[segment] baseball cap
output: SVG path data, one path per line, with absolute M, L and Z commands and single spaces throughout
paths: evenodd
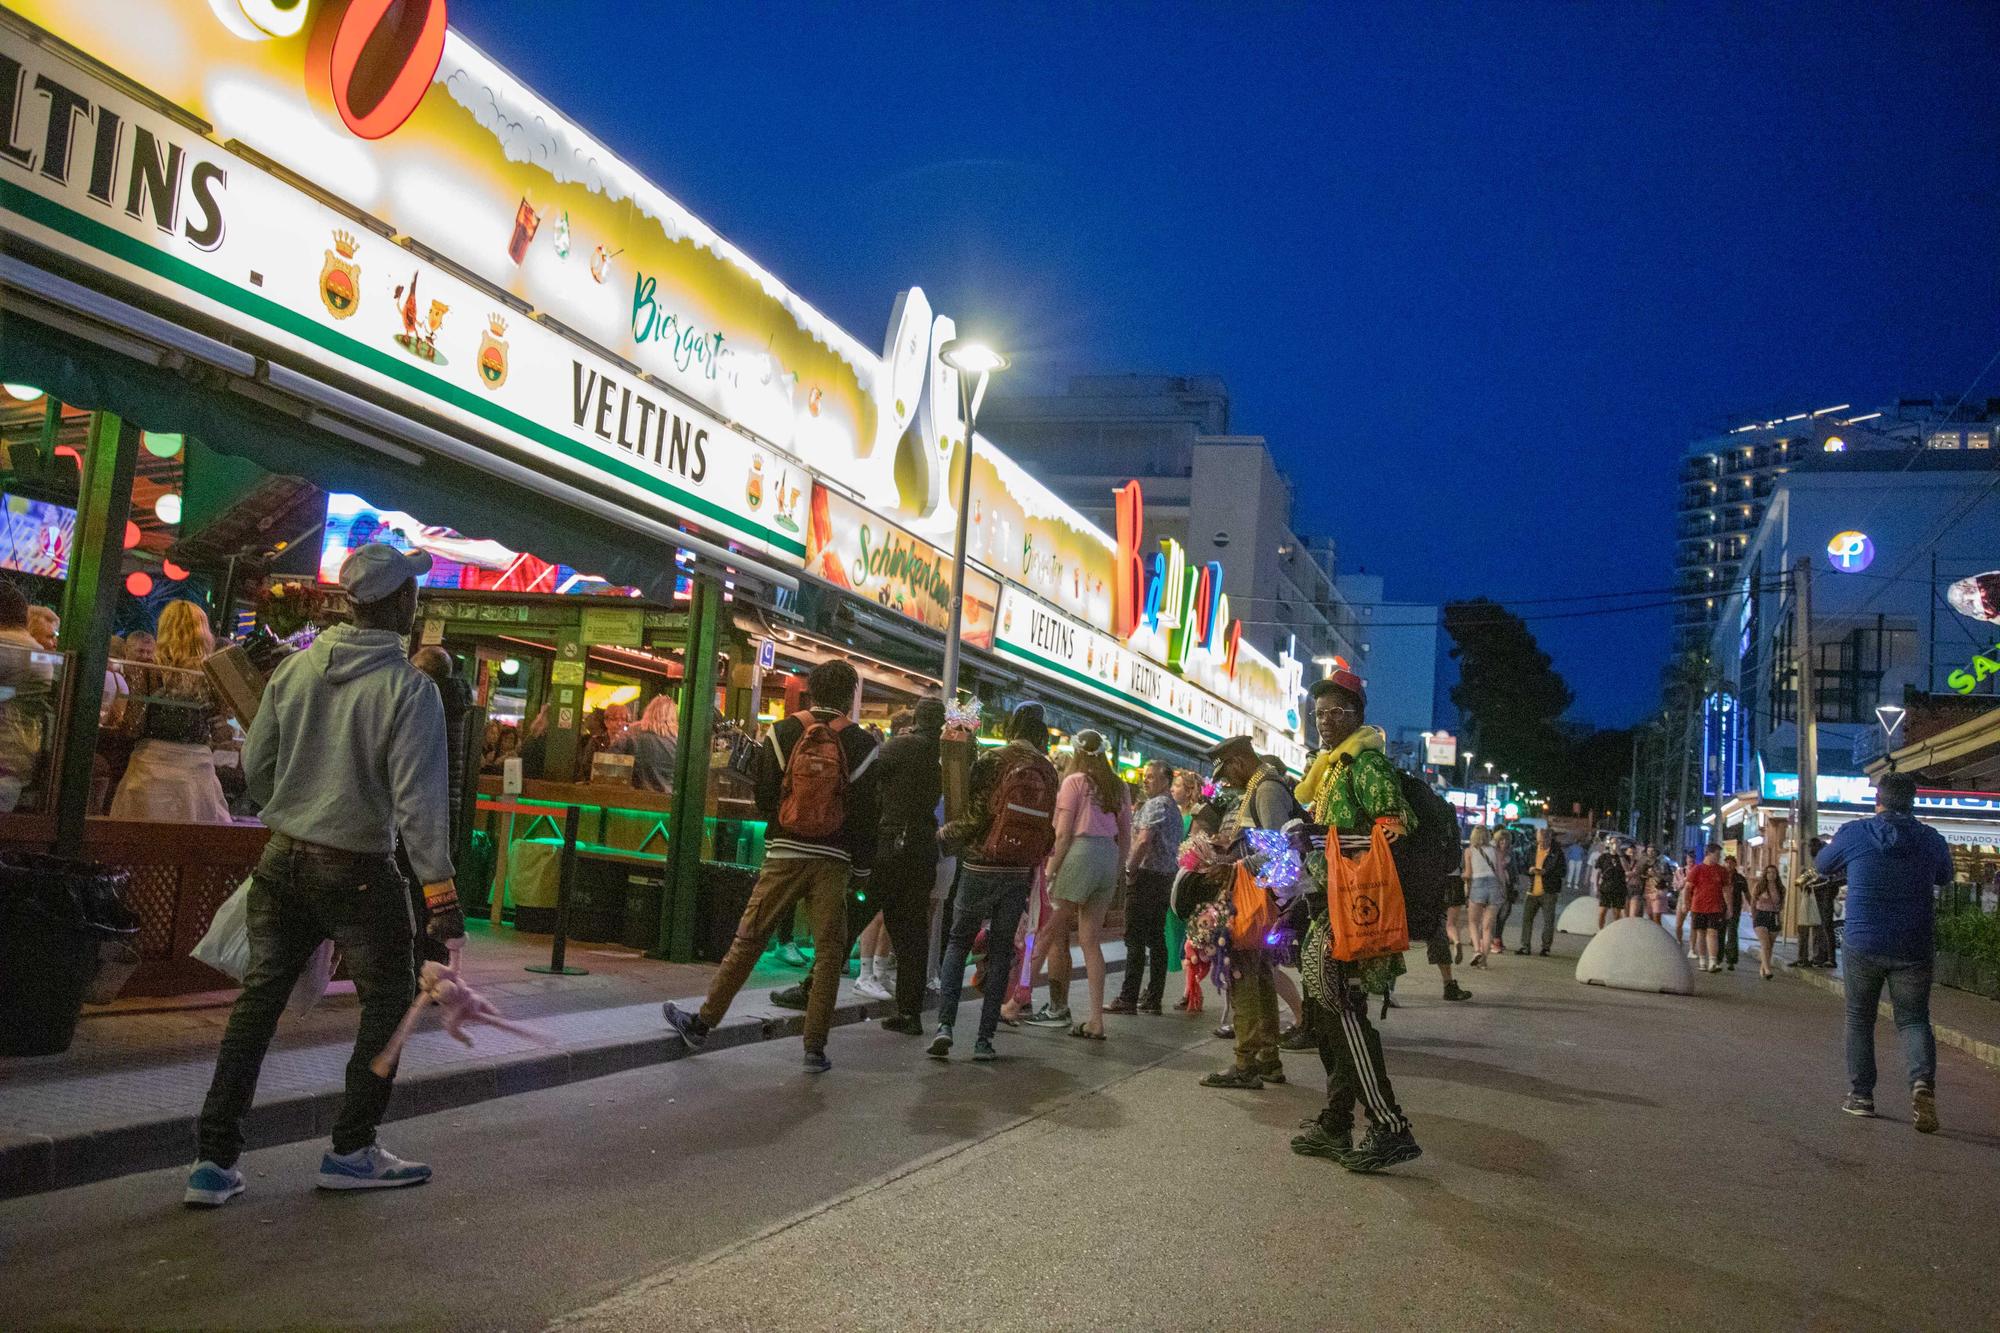
M 354 550 L 342 563 L 339 575 L 340 586 L 355 604 L 367 604 L 381 601 L 396 593 L 403 583 L 422 577 L 430 572 L 433 562 L 429 553 L 420 551 L 406 553 L 384 543 L 368 543 Z
M 1365 707 L 1366 699 L 1365 684 L 1359 674 L 1344 668 L 1337 668 L 1320 681 L 1314 682 L 1309 692 L 1316 700 L 1329 686 L 1344 691 Z

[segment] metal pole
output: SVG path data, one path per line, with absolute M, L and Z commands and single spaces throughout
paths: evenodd
M 1934 549 L 1931 555 L 1931 575 L 1928 600 L 1929 620 L 1928 641 L 1926 655 L 1926 693 L 1935 693 L 1935 677 L 1937 630 L 1937 589 L 1938 567 L 1937 555 Z
M 555 930 L 553 936 L 550 962 L 547 966 L 531 965 L 524 969 L 538 974 L 572 976 L 589 975 L 586 969 L 565 966 L 567 923 L 569 904 L 572 895 L 576 865 L 580 807 L 571 803 L 566 809 L 562 850 L 560 858 Z
M 954 546 L 952 590 L 948 624 L 945 634 L 945 653 L 942 676 L 945 700 L 949 703 L 957 699 L 967 544 L 973 464 L 974 410 L 973 399 L 963 372 L 954 372 L 957 378 L 965 435 L 963 447 L 963 469 L 959 487 Z
M 1795 646 L 1798 666 L 1797 711 L 1799 774 L 1797 837 L 1792 900 L 1798 902 L 1801 881 L 1808 864 L 1811 843 L 1817 835 L 1817 788 L 1818 766 L 1817 706 L 1812 637 L 1811 592 L 1811 559 L 1801 558 L 1795 567 Z M 1819 927 L 1830 935 L 1833 922 L 1826 920 Z M 1805 944 L 1801 935 L 1802 958 Z
M 74 857 L 81 848 L 88 814 L 92 764 L 97 746 L 108 645 L 120 587 L 126 528 L 140 439 L 139 427 L 105 411 L 93 415 L 83 459 L 70 573 L 62 607 L 59 647 L 66 655 L 66 677 L 50 793 L 55 819 L 54 853 Z

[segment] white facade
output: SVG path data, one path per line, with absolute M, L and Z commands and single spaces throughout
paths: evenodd
M 1354 617 L 1335 586 L 1332 541 L 1301 538 L 1293 527 L 1294 495 L 1262 436 L 1229 434 L 1227 388 L 1215 377 L 1083 376 L 1060 395 L 991 398 L 981 413 L 979 427 L 1058 495 L 1107 530 L 1115 530 L 1113 491 L 1136 478 L 1144 494 L 1146 546 L 1168 539 L 1179 542 L 1193 562 L 1221 561 L 1231 612 L 1242 624 L 1244 638 L 1274 660 L 1287 651 L 1303 661 L 1338 655 L 1358 662 L 1362 651 Z

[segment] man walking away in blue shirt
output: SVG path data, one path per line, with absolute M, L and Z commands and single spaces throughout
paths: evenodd
M 1824 876 L 1848 881 L 1845 932 L 1846 1056 L 1851 1088 L 1841 1110 L 1860 1117 L 1875 1116 L 1873 1093 L 1876 1076 L 1873 1034 L 1881 993 L 1886 983 L 1912 1086 L 1914 1128 L 1932 1134 L 1939 1128 L 1935 1105 L 1935 1041 L 1928 1010 L 1934 959 L 1933 888 L 1951 882 L 1953 867 L 1946 839 L 1913 817 L 1916 784 L 1908 774 L 1890 773 L 1878 785 L 1875 817 L 1845 824 L 1816 858 L 1815 869 Z

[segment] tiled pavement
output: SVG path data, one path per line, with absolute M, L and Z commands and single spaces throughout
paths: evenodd
M 229 993 L 174 1001 L 129 1002 L 88 1012 L 68 1053 L 0 1062 L 0 1197 L 19 1195 L 191 1160 L 194 1117 L 206 1091 L 228 1009 Z M 591 975 L 558 977 L 528 973 L 527 964 L 548 962 L 548 939 L 475 924 L 464 958 L 468 978 L 508 1018 L 532 1029 L 531 1037 L 475 1027 L 471 1049 L 426 1024 L 406 1046 L 388 1119 L 397 1119 L 677 1058 L 686 1052 L 660 1021 L 660 1001 L 702 996 L 713 965 L 663 964 L 616 946 L 572 945 L 567 961 Z M 263 1069 L 247 1132 L 252 1148 L 323 1135 L 330 1129 L 352 1043 L 358 1002 L 348 984 L 338 983 L 309 1015 L 283 1020 Z M 768 1004 L 769 993 L 805 975 L 767 954 L 708 1046 L 720 1047 L 796 1034 L 802 1015 Z M 835 1023 L 851 1023 L 888 1013 L 890 1005 L 856 996 L 845 981 Z M 1122 968 L 1122 945 L 1106 943 L 1107 965 Z

